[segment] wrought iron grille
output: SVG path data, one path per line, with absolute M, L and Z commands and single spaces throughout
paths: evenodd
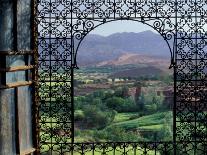
M 65 154 L 69 153 L 74 154 L 136 154 L 180 154 L 185 155 L 198 154 L 202 155 L 207 153 L 207 103 L 206 93 L 207 91 L 207 36 L 207 1 L 203 0 L 37 0 L 37 16 L 36 21 L 38 29 L 38 49 L 39 53 L 38 64 L 38 88 L 36 89 L 38 100 L 39 117 L 37 118 L 39 123 L 37 129 L 39 132 L 39 148 L 42 153 L 47 152 L 50 154 Z M 174 91 L 175 91 L 173 112 L 174 116 L 174 137 L 172 142 L 142 142 L 132 143 L 128 142 L 118 143 L 74 143 L 74 105 L 73 74 L 74 70 L 77 66 L 76 57 L 80 43 L 90 31 L 101 25 L 116 20 L 132 20 L 146 24 L 158 31 L 168 44 L 171 54 L 171 58 L 170 67 L 174 67 Z

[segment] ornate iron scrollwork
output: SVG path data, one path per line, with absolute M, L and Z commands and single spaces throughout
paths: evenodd
M 207 150 L 207 118 L 206 112 L 207 108 L 207 100 L 206 96 L 207 78 L 207 25 L 207 2 L 204 0 L 58 0 L 37 0 L 38 14 L 37 13 L 38 36 L 39 60 L 39 88 L 35 91 L 39 91 L 39 136 L 40 148 L 43 152 L 46 150 L 52 153 L 62 154 L 73 151 L 79 152 L 79 154 L 87 154 L 88 151 L 96 152 L 96 148 L 100 148 L 102 154 L 108 154 L 108 152 L 113 152 L 113 154 L 134 154 L 141 148 L 142 154 L 148 154 L 152 147 L 155 154 L 157 149 L 162 154 L 170 154 L 174 151 L 175 154 L 205 154 Z M 171 54 L 171 62 L 170 67 L 174 67 L 174 86 L 175 92 L 174 115 L 174 141 L 167 143 L 150 142 L 124 143 L 117 143 L 83 144 L 73 143 L 74 134 L 73 75 L 73 70 L 77 67 L 76 56 L 81 42 L 90 31 L 103 24 L 117 20 L 133 20 L 150 26 L 156 30 L 164 39 L 168 44 Z

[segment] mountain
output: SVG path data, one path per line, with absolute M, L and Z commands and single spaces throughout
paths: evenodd
M 126 53 L 115 59 L 107 61 L 103 61 L 97 64 L 96 66 L 116 66 L 120 65 L 135 64 L 145 64 L 153 66 L 153 65 L 156 66 L 160 66 L 167 67 L 165 66 L 169 65 L 169 60 L 167 59 L 159 58 L 154 56 L 150 56 L 138 54 Z
M 77 57 L 78 61 L 78 65 L 91 65 L 98 64 L 101 62 L 108 61 L 116 59 L 125 54 L 137 54 L 162 58 L 168 58 L 170 57 L 170 53 L 169 48 L 163 38 L 158 34 L 151 31 L 146 31 L 138 33 L 130 32 L 116 33 L 109 36 L 105 36 L 90 34 L 86 36 L 80 46 Z
M 151 77 L 164 74 L 167 73 L 162 70 L 153 66 L 147 66 L 145 67 L 139 67 L 132 69 L 125 70 L 121 71 L 119 71 L 110 75 L 111 78 L 117 78 L 132 77 L 142 77 L 140 76 L 145 77 L 143 76 Z

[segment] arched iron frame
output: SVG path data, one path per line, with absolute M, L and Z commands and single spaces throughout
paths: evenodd
M 36 32 L 38 32 L 36 48 L 36 61 L 37 66 L 35 79 L 37 83 L 35 97 L 36 106 L 37 140 L 37 145 L 41 153 L 47 152 L 50 154 L 87 154 L 87 152 L 103 154 L 156 154 L 202 154 L 207 154 L 207 104 L 206 91 L 207 83 L 207 30 L 207 1 L 203 0 L 37 0 L 34 5 L 36 14 Z M 73 77 L 74 69 L 77 68 L 76 56 L 79 45 L 86 35 L 92 30 L 98 26 L 116 20 L 131 20 L 140 22 L 150 26 L 160 33 L 169 46 L 171 53 L 171 60 L 170 65 L 174 70 L 174 105 L 173 110 L 174 116 L 174 136 L 172 142 L 117 142 L 95 143 L 74 143 L 74 106 Z

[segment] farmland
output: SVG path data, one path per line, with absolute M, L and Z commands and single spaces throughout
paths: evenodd
M 75 142 L 95 142 L 118 141 L 165 141 L 172 141 L 172 110 L 171 110 L 173 102 L 172 81 L 172 76 L 169 72 L 165 72 L 157 68 L 144 65 L 122 65 L 120 66 L 102 66 L 84 67 L 75 71 L 75 78 L 74 82 L 75 90 Z

